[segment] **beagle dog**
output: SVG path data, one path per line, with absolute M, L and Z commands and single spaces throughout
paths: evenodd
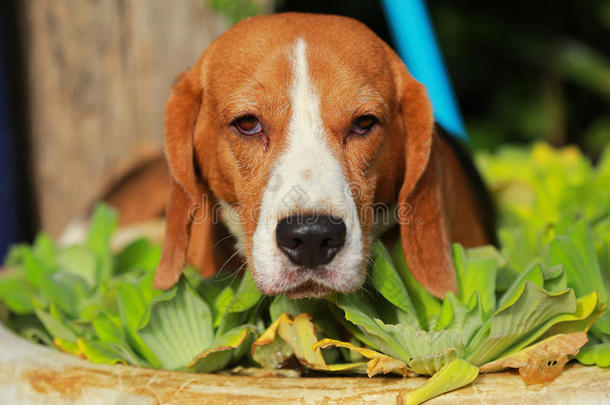
M 332 292 L 353 292 L 363 284 L 372 241 L 383 233 L 399 230 L 405 257 L 413 276 L 431 293 L 439 297 L 457 288 L 450 243 L 454 241 L 469 247 L 495 242 L 491 206 L 480 177 L 458 144 L 435 127 L 431 105 L 424 87 L 411 76 L 395 52 L 362 23 L 340 16 L 288 13 L 244 19 L 214 41 L 191 68 L 177 77 L 165 111 L 165 147 L 169 173 L 169 198 L 166 210 L 166 230 L 161 259 L 155 277 L 155 286 L 164 290 L 176 284 L 186 262 L 199 266 L 203 275 L 211 275 L 239 257 L 247 264 L 260 291 L 267 295 L 286 294 L 291 297 L 324 296 Z

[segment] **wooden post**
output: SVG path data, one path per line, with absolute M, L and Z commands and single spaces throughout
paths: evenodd
M 64 0 L 32 0 L 22 3 L 23 31 L 30 105 L 32 160 L 35 187 L 42 227 L 57 235 L 71 217 L 81 212 L 99 190 L 100 185 L 120 162 L 124 162 L 138 150 L 147 147 L 161 147 L 163 136 L 162 128 L 164 105 L 174 77 L 195 61 L 206 46 L 228 27 L 226 22 L 207 8 L 204 0 L 182 0 L 178 2 L 167 0 L 106 0 L 102 1 Z

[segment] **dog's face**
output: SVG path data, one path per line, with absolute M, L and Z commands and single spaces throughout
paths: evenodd
M 413 205 L 407 202 L 429 162 L 432 137 L 432 119 L 430 106 L 422 86 L 413 79 L 389 47 L 360 23 L 343 17 L 294 14 L 284 14 L 250 19 L 238 24 L 214 42 L 191 70 L 179 78 L 168 103 L 166 121 L 166 150 L 174 183 L 168 208 L 168 228 L 162 261 L 157 277 L 157 285 L 166 287 L 174 283 L 181 268 L 188 236 L 189 207 L 205 199 L 221 205 L 226 224 L 237 238 L 259 289 L 269 295 L 284 293 L 292 297 L 321 296 L 334 291 L 348 292 L 357 289 L 363 282 L 372 236 L 381 212 L 386 223 L 396 212 L 403 232 L 409 232 Z M 427 196 L 419 205 L 438 204 Z

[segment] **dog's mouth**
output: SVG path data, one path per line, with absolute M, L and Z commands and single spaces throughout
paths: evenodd
M 320 298 L 330 294 L 334 291 L 330 288 L 312 280 L 309 280 L 305 282 L 294 287 L 292 287 L 282 292 L 291 299 L 306 298 L 304 297 L 316 298 Z

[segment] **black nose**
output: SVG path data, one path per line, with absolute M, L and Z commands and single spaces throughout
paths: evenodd
M 346 233 L 345 223 L 341 219 L 330 216 L 292 216 L 280 220 L 276 228 L 276 237 L 278 246 L 290 259 L 294 264 L 311 268 L 329 263 L 344 245 Z

